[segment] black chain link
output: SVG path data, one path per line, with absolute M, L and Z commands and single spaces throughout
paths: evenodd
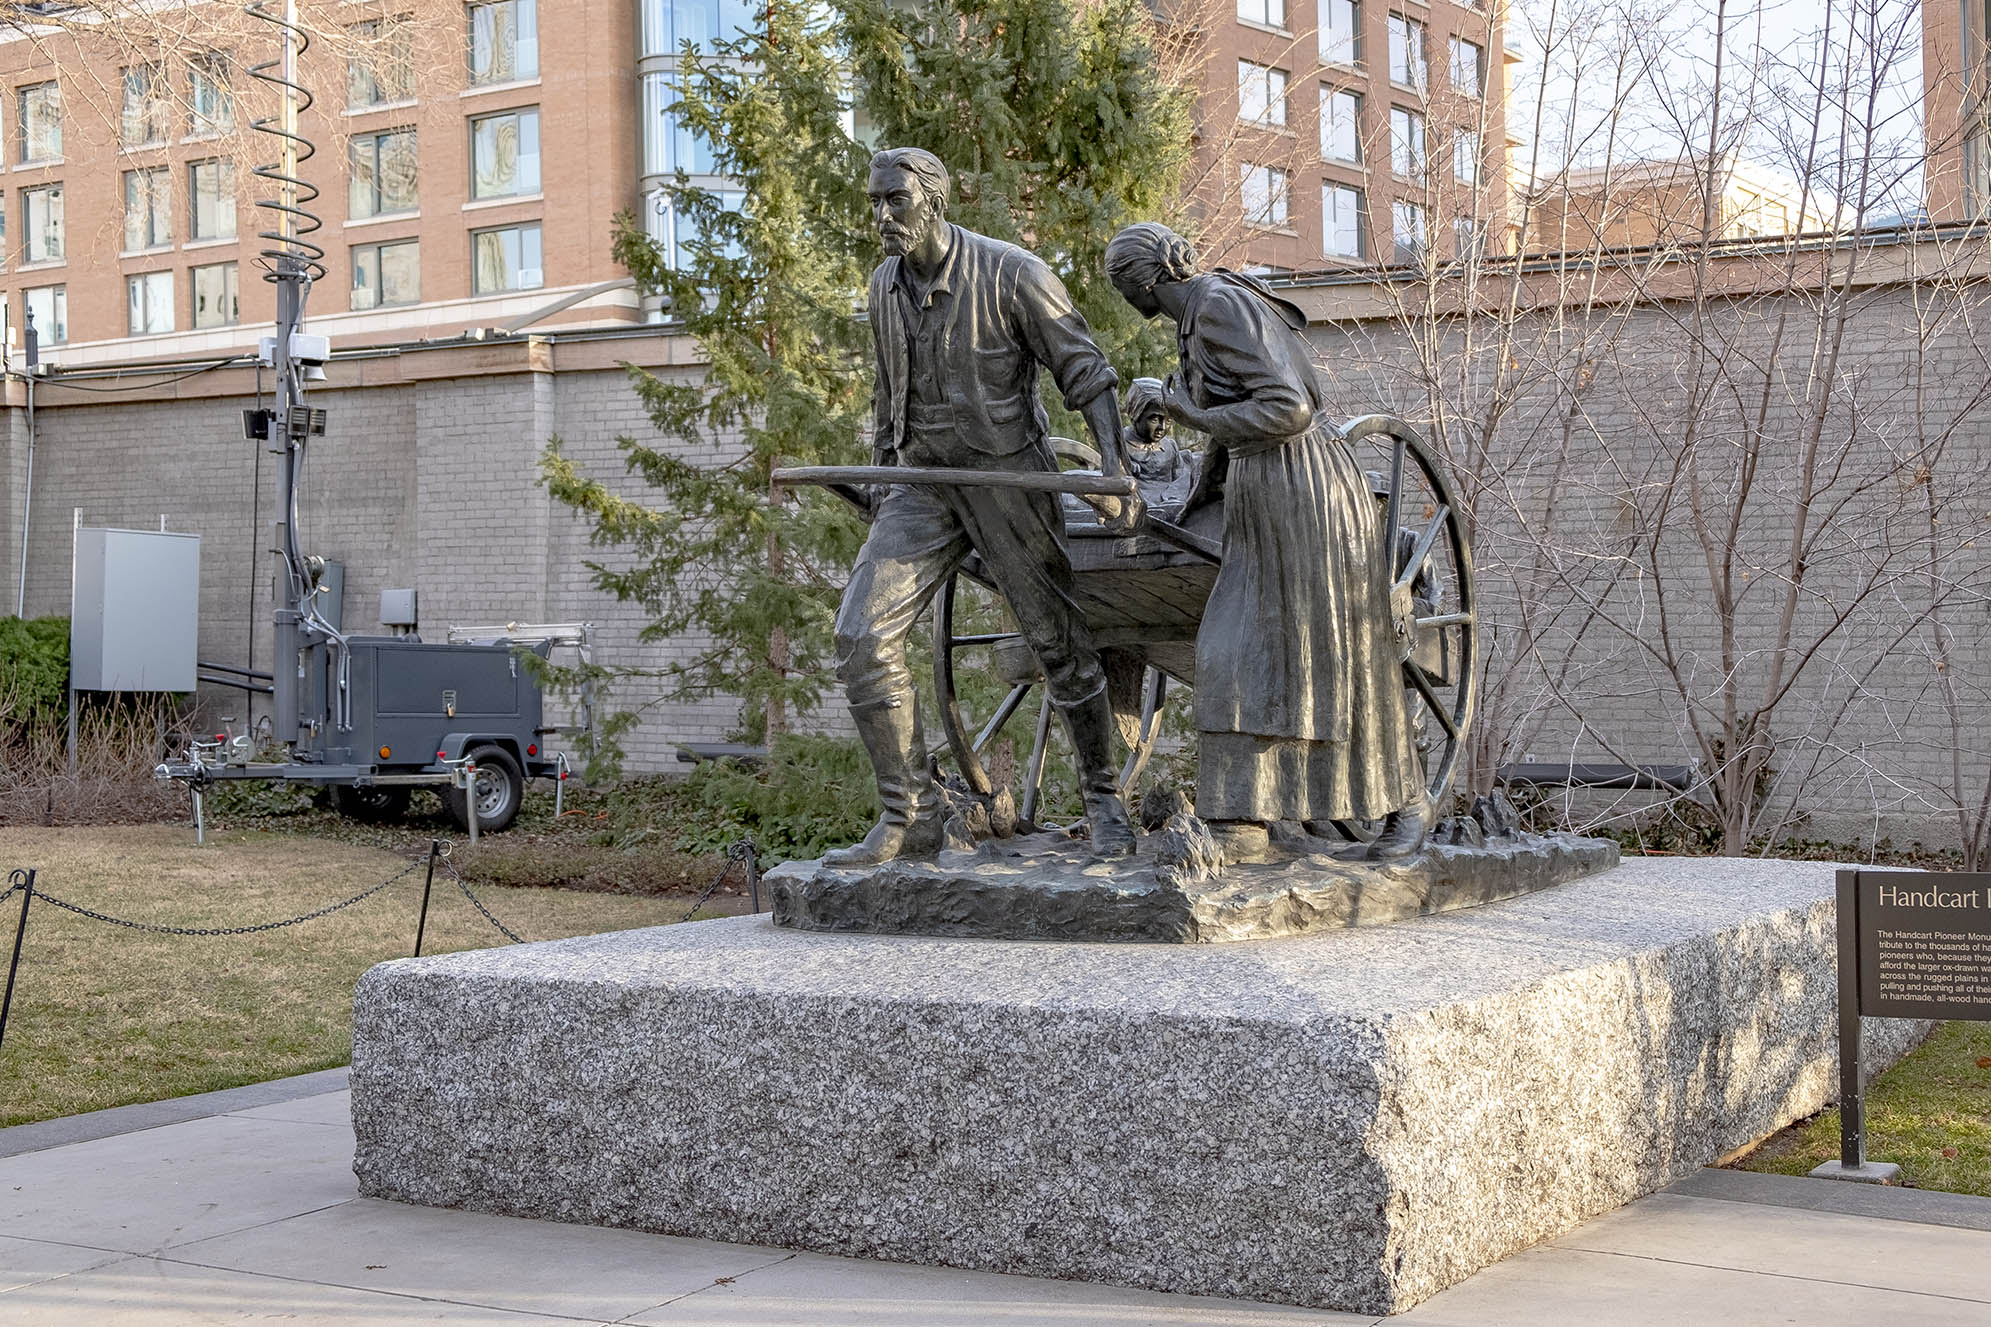
M 427 863 L 426 857 L 413 860 L 399 872 L 343 900 L 297 917 L 253 925 L 221 928 L 178 927 L 136 921 L 75 904 L 35 887 L 32 897 L 87 919 L 148 933 L 192 937 L 214 937 L 252 934 L 288 927 L 315 920 L 360 903 L 413 873 Z M 725 863 L 679 921 L 689 921 L 712 897 L 738 864 L 752 864 L 757 850 L 751 839 L 743 839 L 728 847 Z M 525 938 L 498 919 L 470 888 L 446 850 L 438 860 L 473 907 L 511 943 L 526 943 Z M 24 871 L 12 872 L 8 886 L 0 892 L 0 901 L 27 887 Z
M 526 943 L 524 937 L 511 929 L 498 919 L 473 892 L 452 861 L 445 857 L 443 863 L 459 889 L 480 914 L 495 928 L 513 943 Z
M 243 935 L 279 929 L 318 919 L 361 902 L 406 877 L 425 864 L 427 858 L 415 859 L 402 870 L 382 881 L 346 899 L 303 915 L 278 921 L 246 926 L 222 928 L 176 927 L 130 920 L 98 911 L 63 900 L 38 887 L 33 892 L 34 897 L 57 907 L 92 920 L 149 933 L 182 936 L 209 937 Z
M 752 863 L 758 850 L 752 840 L 748 838 L 737 841 L 726 849 L 726 860 L 719 871 L 680 920 L 680 924 L 691 920 L 710 899 L 729 874 L 736 863 Z

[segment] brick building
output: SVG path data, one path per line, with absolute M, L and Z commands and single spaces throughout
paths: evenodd
M 1166 31 L 1196 68 L 1200 87 L 1193 194 L 1202 215 L 1205 251 L 1218 261 L 1294 273 L 1366 264 L 1411 265 L 1427 257 L 1445 263 L 1471 253 L 1510 253 L 1506 103 L 1510 79 L 1500 0 L 1178 0 L 1161 6 Z
M 1931 219 L 1938 221 L 1962 220 L 1981 215 L 1991 206 L 1991 158 L 1987 158 L 1987 134 L 1984 107 L 1987 16 L 1991 13 L 1984 4 L 1941 0 L 1921 5 L 1923 118 L 1926 148 L 1924 185 L 1925 205 Z
M 301 65 L 301 80 L 316 97 L 298 126 L 317 151 L 299 172 L 322 192 L 308 207 L 323 223 L 310 238 L 325 249 L 325 273 L 311 292 L 311 327 L 340 345 L 396 343 L 532 319 L 549 325 L 641 321 L 639 302 L 611 256 L 608 217 L 640 207 L 638 110 L 645 40 L 667 51 L 697 13 L 719 14 L 720 1 L 561 0 L 557 22 L 541 23 L 541 0 L 476 0 L 466 5 L 411 0 L 317 34 Z M 274 296 L 255 264 L 271 216 L 253 205 L 277 189 L 251 172 L 277 159 L 277 140 L 250 130 L 249 120 L 276 112 L 276 90 L 250 77 L 245 66 L 275 56 L 279 30 L 222 5 L 160 6 L 186 28 L 137 41 L 61 32 L 0 31 L 0 182 L 8 224 L 0 282 L 13 328 L 32 310 L 44 357 L 66 365 L 208 356 L 250 348 L 274 318 Z
M 299 125 L 318 152 L 301 173 L 323 191 L 313 204 L 326 271 L 311 297 L 312 328 L 342 346 L 392 344 L 487 328 L 640 323 L 646 312 L 610 254 L 609 216 L 632 210 L 669 246 L 686 239 L 661 190 L 675 170 L 717 189 L 709 148 L 668 116 L 681 43 L 702 48 L 753 20 L 745 0 L 475 0 L 467 4 L 407 1 L 351 8 L 348 22 L 324 24 L 300 69 L 316 100 Z M 224 4 L 160 5 L 161 32 L 142 38 L 0 30 L 0 189 L 6 221 L 0 249 L 0 290 L 14 335 L 31 311 L 45 355 L 67 366 L 240 352 L 273 317 L 273 296 L 255 266 L 272 186 L 251 171 L 275 159 L 276 140 L 249 130 L 251 118 L 274 113 L 275 91 L 246 72 L 277 49 L 278 31 Z M 1485 243 L 1506 250 L 1506 62 L 1497 1 L 1183 0 L 1165 9 L 1165 41 L 1200 84 L 1193 193 L 1212 258 L 1276 270 L 1415 261 L 1426 248 L 1447 259 Z
M 1673 247 L 1699 243 L 1704 233 L 1718 241 L 1814 233 L 1830 225 L 1831 211 L 1816 194 L 1808 198 L 1796 183 L 1732 158 L 1709 161 L 1693 157 L 1670 160 L 1642 161 L 1566 172 L 1532 195 L 1526 247 L 1530 253 L 1584 251 L 1593 248 Z

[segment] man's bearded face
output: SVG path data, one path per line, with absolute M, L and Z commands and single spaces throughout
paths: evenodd
M 868 193 L 874 220 L 888 255 L 900 256 L 916 248 L 940 221 L 939 211 L 916 176 L 903 168 L 889 167 L 871 172 Z

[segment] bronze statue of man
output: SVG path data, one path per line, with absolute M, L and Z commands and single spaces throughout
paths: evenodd
M 887 255 L 870 278 L 869 316 L 877 358 L 874 447 L 877 464 L 1022 471 L 1056 470 L 1037 388 L 1040 371 L 1049 370 L 1069 408 L 1083 415 L 1111 474 L 1118 472 L 1117 377 L 1058 278 L 1033 253 L 947 222 L 949 175 L 935 155 L 901 147 L 874 155 L 867 184 L 871 210 Z M 859 733 L 874 763 L 884 814 L 861 843 L 825 856 L 829 866 L 869 865 L 942 847 L 947 810 L 930 774 L 906 648 L 907 635 L 937 588 L 972 551 L 1008 602 L 1041 666 L 1076 753 L 1094 856 L 1130 855 L 1135 841 L 1118 789 L 1111 742 L 1115 722 L 1098 656 L 1071 592 L 1072 576 L 1057 496 L 1015 489 L 893 485 L 878 505 L 835 623 L 837 665 Z

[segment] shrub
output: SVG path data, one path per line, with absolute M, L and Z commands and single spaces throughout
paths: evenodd
M 69 663 L 69 619 L 63 615 L 30 619 L 0 617 L 0 694 L 10 699 L 10 723 L 23 727 L 64 724 L 66 717 L 66 697 Z
M 786 734 L 775 737 L 767 760 L 750 765 L 733 759 L 699 765 L 686 780 L 687 822 L 678 846 L 690 852 L 718 852 L 742 837 L 753 837 L 763 862 L 817 857 L 830 848 L 854 842 L 865 834 L 879 814 L 874 772 L 861 744 L 850 738 Z

